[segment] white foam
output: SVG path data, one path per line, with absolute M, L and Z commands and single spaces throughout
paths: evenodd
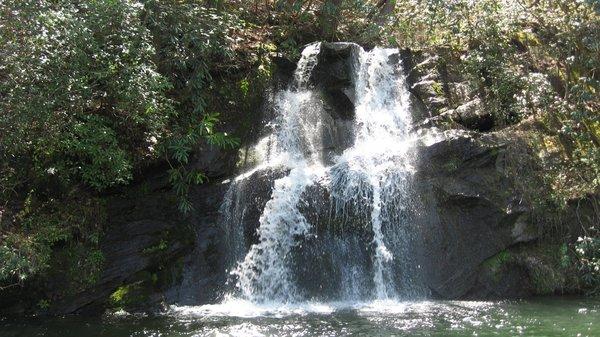
M 198 306 L 171 306 L 168 314 L 177 316 L 190 317 L 239 317 L 243 318 L 264 317 L 284 317 L 293 315 L 318 314 L 330 314 L 335 311 L 335 307 L 330 304 L 305 302 L 307 303 L 290 304 L 273 302 L 257 304 L 247 300 L 239 299 L 228 299 L 221 303 Z
M 324 303 L 318 302 L 282 303 L 278 302 L 269 302 L 257 304 L 247 300 L 233 298 L 229 298 L 221 303 L 196 306 L 171 306 L 166 314 L 178 317 L 192 318 L 229 317 L 249 318 L 266 317 L 284 318 L 289 316 L 306 315 L 330 315 L 336 312 L 345 311 L 353 311 L 361 315 L 371 316 L 376 315 L 399 315 L 407 313 L 426 315 L 432 313 L 449 312 L 456 312 L 460 309 L 475 313 L 494 307 L 494 302 L 476 301 L 410 301 L 378 300 L 367 302 L 336 301 Z M 465 316 L 468 320 L 471 316 Z
M 317 62 L 321 44 L 317 43 L 304 48 L 294 76 L 295 82 L 293 86 L 276 94 L 273 103 L 278 115 L 270 125 L 272 133 L 260 140 L 253 150 L 260 162 L 255 168 L 239 176 L 234 180 L 224 208 L 235 213 L 227 223 L 227 233 L 237 233 L 235 249 L 240 249 L 241 235 L 239 224 L 245 209 L 232 202 L 232 195 L 239 192 L 235 188 L 258 170 L 282 167 L 289 169 L 289 174 L 275 181 L 270 200 L 266 204 L 260 217 L 257 232 L 259 240 L 234 267 L 231 274 L 236 282 L 236 292 L 229 296 L 238 296 L 253 303 L 262 303 L 259 307 L 237 302 L 241 310 L 271 310 L 261 305 L 267 303 L 295 303 L 303 301 L 305 294 L 300 290 L 292 268 L 292 253 L 301 238 L 311 234 L 312 226 L 300 210 L 303 194 L 309 186 L 317 184 L 327 187 L 337 211 L 354 209 L 369 222 L 372 233 L 372 267 L 342 273 L 340 283 L 352 289 L 366 288 L 363 279 L 371 279 L 374 287 L 350 292 L 353 301 L 364 300 L 363 295 L 382 300 L 399 298 L 397 280 L 392 267 L 400 266 L 403 281 L 400 287 L 407 291 L 415 287 L 412 278 L 415 268 L 411 267 L 408 244 L 408 231 L 399 228 L 406 225 L 398 215 L 407 208 L 408 194 L 408 181 L 414 170 L 412 149 L 415 143 L 410 130 L 411 119 L 409 98 L 401 66 L 391 60 L 398 50 L 377 48 L 367 52 L 360 50 L 355 70 L 355 96 L 354 144 L 337 157 L 331 166 L 325 167 L 323 162 L 323 119 L 326 114 L 320 92 L 309 87 L 310 76 Z M 387 237 L 390 230 L 397 232 L 392 238 Z M 284 310 L 297 308 L 283 305 Z M 364 273 L 360 279 L 355 273 Z

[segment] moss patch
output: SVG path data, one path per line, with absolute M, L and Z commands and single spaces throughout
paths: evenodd
M 143 305 L 148 302 L 148 297 L 149 293 L 147 288 L 144 284 L 144 281 L 139 281 L 134 283 L 124 285 L 117 288 L 109 297 L 111 305 L 114 309 L 125 309 L 138 307 Z
M 504 250 L 489 258 L 483 262 L 482 266 L 486 272 L 487 272 L 491 275 L 493 280 L 497 282 L 501 279 L 503 267 L 512 260 L 512 254 L 508 250 Z
M 548 295 L 558 293 L 580 293 L 579 284 L 570 251 L 566 244 L 542 244 L 536 243 L 534 244 L 522 245 L 505 250 L 486 260 L 482 265 L 484 272 L 489 274 L 493 282 L 499 282 L 502 278 L 503 274 L 510 268 L 522 268 L 526 273 L 527 277 L 523 279 L 523 287 L 531 289 L 533 295 Z

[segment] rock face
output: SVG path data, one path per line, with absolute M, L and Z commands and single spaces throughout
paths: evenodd
M 145 194 L 126 195 L 112 198 L 109 203 L 109 210 L 108 215 L 111 226 L 102 240 L 101 247 L 105 263 L 99 280 L 93 288 L 89 290 L 54 304 L 51 308 L 53 313 L 60 314 L 80 311 L 93 310 L 95 306 L 102 305 L 119 286 L 138 281 L 137 277 L 140 272 L 147 271 L 155 271 L 158 264 L 157 258 L 174 261 L 190 252 L 193 244 L 186 236 L 186 225 L 184 220 L 178 212 L 173 199 L 166 201 L 164 192 L 150 191 Z M 153 294 L 147 300 L 151 302 L 159 301 L 161 297 L 157 294 Z M 159 245 L 167 240 L 169 244 L 163 247 Z
M 471 292 L 476 283 L 480 265 L 489 258 L 518 243 L 535 240 L 537 235 L 524 235 L 531 225 L 527 222 L 532 206 L 521 201 L 520 192 L 516 186 L 514 178 L 507 168 L 506 159 L 510 154 L 506 148 L 507 139 L 492 135 L 486 135 L 462 131 L 447 131 L 439 135 L 440 139 L 421 149 L 420 163 L 415 180 L 423 208 L 420 213 L 419 226 L 423 240 L 419 257 L 420 263 L 426 271 L 425 279 L 434 296 L 440 298 L 465 298 Z M 508 289 L 499 296 L 512 297 L 517 289 Z
M 492 130 L 496 124 L 494 117 L 486 108 L 476 91 L 469 87 L 468 82 L 462 77 L 461 70 L 446 62 L 440 62 L 440 57 L 436 55 L 428 55 L 404 50 L 401 55 L 403 63 L 407 72 L 407 80 L 412 97 L 413 108 L 417 122 L 422 121 L 426 124 L 484 132 Z
M 312 72 L 310 79 L 312 85 L 319 88 L 322 91 L 324 100 L 327 105 L 326 109 L 332 112 L 333 118 L 352 119 L 354 115 L 354 108 L 353 104 L 354 94 L 354 90 L 353 86 L 354 82 L 353 75 L 358 62 L 356 58 L 359 52 L 359 48 L 356 44 L 348 43 L 323 43 L 315 67 Z
M 491 130 L 494 125 L 494 117 L 489 112 L 485 111 L 480 99 L 477 98 L 467 102 L 457 107 L 452 115 L 454 121 L 464 126 L 469 129 L 485 132 Z

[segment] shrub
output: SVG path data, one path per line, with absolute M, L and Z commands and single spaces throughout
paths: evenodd
M 584 285 L 590 294 L 596 295 L 600 295 L 600 230 L 592 227 L 585 236 L 579 237 L 575 246 L 576 253 L 579 260 L 578 263 L 581 279 L 584 283 Z

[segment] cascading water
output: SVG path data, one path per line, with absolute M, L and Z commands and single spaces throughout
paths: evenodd
M 332 168 L 335 182 L 344 181 L 347 185 L 370 189 L 370 220 L 373 234 L 374 256 L 374 270 L 375 298 L 384 299 L 397 296 L 390 273 L 389 266 L 394 257 L 386 245 L 383 229 L 384 222 L 389 220 L 389 215 L 385 213 L 384 204 L 399 201 L 394 198 L 405 193 L 400 185 L 410 172 L 409 160 L 406 156 L 409 136 L 410 115 L 408 102 L 402 78 L 394 65 L 389 64 L 389 59 L 394 50 L 376 48 L 368 54 L 364 53 L 359 54 L 361 67 L 356 85 L 356 120 L 357 130 L 355 144 L 343 153 L 337 165 L 344 169 Z M 355 202 L 353 195 L 364 195 L 365 191 L 357 191 L 345 186 L 332 185 L 333 194 L 345 202 Z M 338 177 L 346 175 L 350 177 L 343 180 Z M 398 172 L 405 174 L 393 175 Z M 359 184 L 353 183 L 360 180 Z
M 336 293 L 324 298 L 354 301 L 398 299 L 424 294 L 418 283 L 418 272 L 410 262 L 410 179 L 412 172 L 412 137 L 409 129 L 411 124 L 408 97 L 400 64 L 392 61 L 398 50 L 376 48 L 368 53 L 357 47 L 353 67 L 354 98 L 352 102 L 355 108 L 353 144 L 329 162 L 325 163 L 322 144 L 325 112 L 320 94 L 310 86 L 310 77 L 318 61 L 321 44 L 316 42 L 304 49 L 290 88 L 277 94 L 274 101 L 278 115 L 271 125 L 273 132 L 262 140 L 256 148 L 263 158 L 257 169 L 276 168 L 285 171 L 284 176 L 274 181 L 271 197 L 264 207 L 257 230 L 258 240 L 232 269 L 231 274 L 236 286 L 227 298 L 241 298 L 254 303 L 296 303 L 312 299 L 303 285 L 303 279 L 321 269 L 323 283 L 338 282 L 332 288 L 343 288 Z M 344 238 L 334 238 L 327 233 L 329 245 L 319 244 L 319 236 L 306 200 L 314 195 L 312 191 L 319 188 L 326 191 L 324 198 L 330 198 L 330 220 Z M 243 215 L 244 208 L 235 194 L 240 192 L 240 183 L 250 175 L 244 174 L 233 183 L 222 208 L 226 230 L 230 242 L 241 239 L 239 233 L 234 235 L 236 223 Z M 316 261 L 329 261 L 330 266 L 321 268 L 304 264 Z M 354 232 L 366 232 L 366 241 Z M 235 247 L 239 259 L 239 242 Z M 313 250 L 307 248 L 312 241 Z

